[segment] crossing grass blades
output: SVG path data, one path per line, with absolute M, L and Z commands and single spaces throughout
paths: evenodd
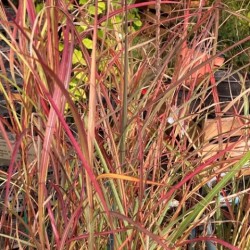
M 0 240 L 2 249 L 146 249 L 234 249 L 249 249 L 249 243 L 249 148 L 249 62 L 239 67 L 231 63 L 233 58 L 222 57 L 237 47 L 249 44 L 249 35 L 223 50 L 219 45 L 218 35 L 223 24 L 220 18 L 222 13 L 229 18 L 233 16 L 239 20 L 249 20 L 240 11 L 234 12 L 217 0 L 210 5 L 190 6 L 187 1 L 152 1 L 128 2 L 126 6 L 114 1 L 101 2 L 81 1 L 59 1 L 47 0 L 41 5 L 28 0 L 15 5 L 8 1 L 8 8 L 12 9 L 14 18 L 10 19 L 5 6 L 0 4 L 1 39 L 0 62 L 0 85 L 2 110 L 0 120 L 2 155 L 0 174 L 1 201 Z M 154 23 L 144 23 L 140 15 L 141 7 L 156 5 Z M 169 3 L 169 13 L 161 17 L 162 11 Z M 152 34 L 148 37 L 145 31 L 150 28 Z M 239 53 L 249 53 L 249 47 Z

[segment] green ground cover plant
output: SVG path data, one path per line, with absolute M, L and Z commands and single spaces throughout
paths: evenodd
M 249 19 L 250 17 L 250 5 L 249 1 L 222 1 L 224 5 L 229 11 L 227 12 L 223 12 L 221 16 L 221 27 L 219 37 L 220 42 L 220 46 L 225 48 L 242 39 L 248 34 L 250 33 Z M 234 58 L 230 61 L 233 63 L 234 68 L 240 67 L 248 63 L 249 59 L 249 47 L 250 43 L 248 42 L 236 47 L 232 50 L 226 53 L 226 58 Z M 237 13 L 241 14 L 243 16 L 238 18 Z M 237 15 L 231 15 L 231 11 Z M 244 50 L 246 51 L 244 53 L 240 53 L 240 52 Z M 236 55 L 239 53 L 239 56 L 233 57 Z
M 10 156 L 7 169 L 0 168 L 0 185 L 1 191 L 0 244 L 3 249 L 65 249 L 204 249 L 250 249 L 249 224 L 249 178 L 245 175 L 241 176 L 242 169 L 248 170 L 250 155 L 248 148 L 249 120 L 248 78 L 249 66 L 249 33 L 242 32 L 236 41 L 226 44 L 227 19 L 232 18 L 249 26 L 248 4 L 233 7 L 217 0 L 205 6 L 202 0 L 196 8 L 188 1 L 118 1 L 56 0 L 37 1 L 27 0 L 18 2 L 7 1 L 9 13 L 4 5 L 0 4 L 1 43 L 0 58 L 0 90 L 5 111 L 0 118 L 0 131 Z M 225 103 L 220 102 L 217 85 L 236 74 L 242 90 L 239 95 Z M 239 130 L 243 131 L 236 141 L 228 142 L 237 129 L 223 132 L 222 119 L 232 109 L 241 123 Z M 216 120 L 218 135 L 207 140 L 204 127 L 211 116 Z M 155 5 L 154 21 L 145 21 L 145 7 Z M 244 143 L 244 150 L 234 158 L 231 154 L 239 143 Z M 227 58 L 223 64 L 217 65 L 217 60 L 223 55 Z M 215 71 L 226 72 L 223 77 L 215 78 Z M 219 145 L 217 150 L 205 150 L 212 145 Z M 170 12 L 162 13 L 167 5 Z M 209 96 L 213 102 L 207 104 Z M 11 20 L 9 12 L 15 17 Z

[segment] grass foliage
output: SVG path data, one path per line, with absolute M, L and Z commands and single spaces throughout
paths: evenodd
M 1 41 L 0 62 L 0 86 L 3 111 L 0 118 L 0 128 L 6 150 L 11 154 L 7 169 L 0 168 L 1 194 L 0 240 L 2 250 L 15 245 L 20 249 L 197 249 L 214 246 L 218 249 L 249 249 L 249 177 L 241 172 L 243 167 L 247 170 L 250 157 L 248 150 L 249 116 L 248 82 L 249 60 L 235 70 L 232 62 L 235 58 L 248 53 L 250 37 L 246 34 L 234 43 L 220 51 L 218 35 L 226 23 L 222 23 L 220 17 L 228 14 L 249 23 L 249 17 L 216 1 L 209 6 L 194 6 L 185 0 L 182 6 L 176 1 L 125 1 L 123 6 L 119 1 L 63 1 L 46 0 L 41 5 L 28 0 L 15 6 L 9 1 L 9 10 L 0 5 Z M 240 94 L 226 102 L 220 100 L 217 85 L 236 75 L 242 89 Z M 233 116 L 241 125 L 225 132 L 222 125 L 224 116 Z M 213 116 L 218 133 L 209 138 L 206 134 L 206 125 Z M 217 58 L 224 54 L 230 55 L 219 69 L 214 67 Z M 215 70 L 224 70 L 224 77 L 214 77 Z M 147 6 L 156 6 L 153 20 Z M 227 140 L 240 131 L 236 141 Z M 171 6 L 167 14 L 162 11 L 167 6 Z M 245 48 L 233 54 L 234 48 Z M 242 145 L 239 153 L 236 147 Z

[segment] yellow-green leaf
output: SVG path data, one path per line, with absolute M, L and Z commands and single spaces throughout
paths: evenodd
M 105 8 L 105 3 L 99 3 L 98 6 L 98 14 L 102 14 L 105 10 L 106 6 Z M 89 5 L 88 12 L 90 15 L 95 15 L 95 9 L 96 7 L 92 5 L 90 7 Z
M 36 13 L 40 12 L 43 8 L 44 6 L 44 4 L 40 3 L 36 5 L 35 10 L 36 8 Z
M 142 22 L 138 19 L 139 20 L 134 21 L 134 23 L 137 27 L 141 27 L 142 26 Z
M 82 52 L 80 50 L 74 49 L 74 51 L 72 59 L 72 63 L 74 64 L 79 63 L 83 65 L 86 65 L 86 61 L 84 59 L 82 55 Z
M 61 52 L 63 50 L 64 46 L 62 43 L 59 43 L 59 51 Z
M 78 72 L 74 74 L 76 79 L 84 81 L 82 80 L 86 80 L 86 75 L 82 72 Z
M 88 0 L 79 0 L 79 4 L 83 4 L 82 5 L 87 3 Z
M 106 8 L 106 4 L 103 2 L 99 2 L 98 4 L 98 8 L 102 10 L 103 12 Z
M 82 42 L 84 46 L 88 49 L 92 49 L 93 45 L 93 41 L 91 39 L 87 38 L 85 38 L 85 40 L 84 38 Z

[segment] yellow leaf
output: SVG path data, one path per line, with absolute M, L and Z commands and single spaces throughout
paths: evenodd
M 115 179 L 125 180 L 133 182 L 138 182 L 136 183 L 140 182 L 140 179 L 135 177 L 128 176 L 119 174 L 110 173 L 108 174 L 103 174 L 98 176 L 97 179 L 98 180 L 106 178 Z M 155 182 L 154 181 L 144 180 L 143 181 L 144 183 L 154 185 L 160 186 L 164 186 L 164 184 Z

